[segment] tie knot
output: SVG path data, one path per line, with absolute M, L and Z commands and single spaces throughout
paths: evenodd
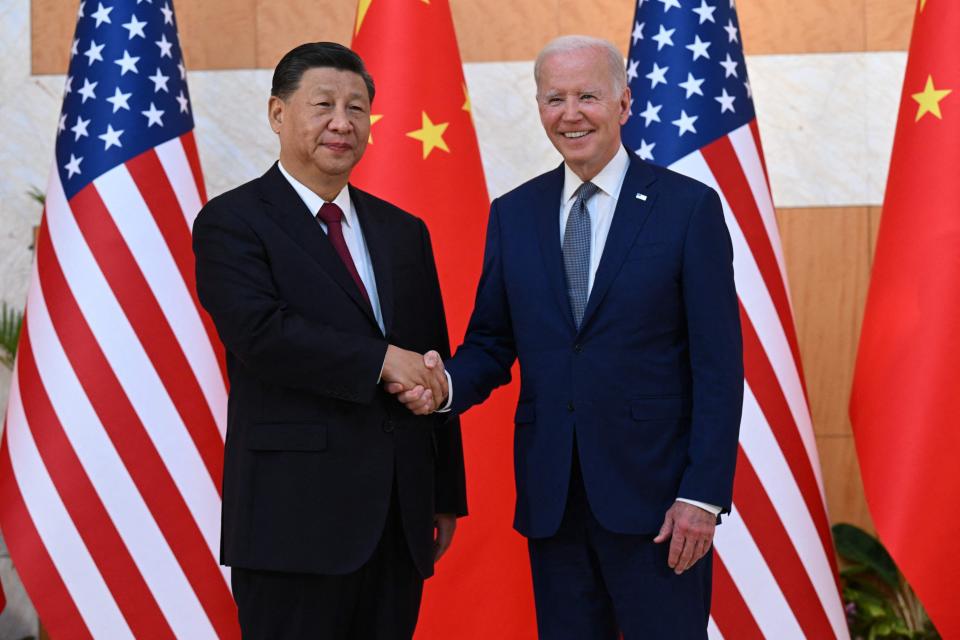
M 336 223 L 337 224 L 341 223 L 343 216 L 343 212 L 339 206 L 330 202 L 326 202 L 321 207 L 317 215 L 319 219 L 328 225 Z
M 584 202 L 588 201 L 599 189 L 599 187 L 591 182 L 588 181 L 581 184 L 577 191 L 576 196 L 578 199 Z

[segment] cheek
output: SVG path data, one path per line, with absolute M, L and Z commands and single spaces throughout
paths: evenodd
M 548 132 L 555 127 L 558 119 L 555 113 L 549 109 L 541 106 L 538 110 L 542 125 Z

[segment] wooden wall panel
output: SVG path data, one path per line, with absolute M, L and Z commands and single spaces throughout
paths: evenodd
M 201 0 L 175 3 L 176 17 L 187 69 L 221 69 L 252 68 L 256 66 L 257 40 L 256 0 Z
M 633 20 L 636 3 L 622 0 L 593 0 L 587 3 L 580 0 L 562 0 L 559 13 L 559 34 L 582 34 L 606 38 L 616 44 L 626 57 L 633 27 Z M 657 31 L 654 30 L 645 37 L 651 38 Z
M 830 523 L 845 522 L 854 524 L 872 532 L 874 527 L 864 496 L 862 482 L 853 439 L 850 435 L 842 436 L 817 436 L 817 442 L 825 488 Z
M 800 2 L 793 0 L 742 0 L 736 4 L 746 54 L 861 51 L 865 48 L 865 0 L 807 0 Z
M 328 41 L 339 42 L 350 45 L 357 8 L 356 2 L 326 2 L 321 4 L 313 0 L 285 0 L 281 3 L 274 0 L 256 0 L 257 47 L 256 54 L 256 67 L 273 69 L 281 57 L 292 48 L 305 42 Z
M 357 5 L 355 0 L 180 0 L 175 6 L 189 69 L 271 68 L 283 53 L 301 42 L 327 38 L 349 44 Z M 907 47 L 915 0 L 740 0 L 737 5 L 747 54 L 775 54 L 875 50 L 902 50 Z M 546 41 L 562 33 L 585 33 L 610 39 L 626 52 L 632 26 L 630 22 L 635 3 L 628 0 L 517 0 L 493 4 L 487 0 L 450 0 L 462 57 L 465 62 L 532 60 Z M 31 0 L 32 69 L 34 74 L 65 73 L 79 0 Z
M 864 498 L 849 418 L 848 409 L 857 345 L 867 290 L 879 211 L 878 207 L 847 207 L 849 208 L 779 209 L 777 213 L 797 327 L 799 344 L 805 372 L 809 399 L 817 441 L 831 521 L 849 522 L 873 530 Z
M 76 19 L 80 0 L 31 0 L 30 11 L 31 35 L 31 70 L 33 74 L 58 73 L 65 73 L 69 63 L 71 44 L 77 21 Z
M 510 60 L 532 60 L 545 43 L 560 34 L 560 17 L 565 9 L 576 2 L 569 0 L 514 0 L 492 3 L 488 0 L 450 0 L 461 55 L 463 62 L 480 62 Z
M 851 433 L 847 408 L 860 322 L 864 306 L 870 266 L 870 215 L 867 207 L 851 208 L 780 209 L 778 216 L 796 320 L 799 343 L 805 371 L 813 421 L 817 435 L 842 435 Z
M 866 0 L 866 49 L 872 51 L 895 50 L 906 50 L 908 47 L 917 0 Z

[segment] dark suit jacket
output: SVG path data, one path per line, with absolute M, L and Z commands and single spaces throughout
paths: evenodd
M 193 224 L 198 293 L 226 348 L 230 387 L 223 490 L 221 563 L 252 569 L 341 574 L 357 569 L 372 555 L 383 529 L 395 476 L 403 523 L 413 559 L 424 577 L 433 574 L 432 543 L 434 513 L 466 513 L 461 441 L 458 421 L 444 424 L 437 416 L 414 417 L 377 384 L 388 343 L 420 352 L 431 349 L 449 350 L 444 314 L 430 241 L 424 222 L 386 202 L 350 186 L 350 194 L 371 255 L 386 331 L 383 336 L 368 305 L 313 215 L 275 165 L 265 175 L 209 201 Z
M 618 533 L 647 534 L 657 532 L 670 505 L 678 496 L 730 508 L 744 380 L 738 302 L 733 279 L 731 245 L 717 194 L 704 184 L 641 161 L 632 154 L 580 330 L 576 330 L 567 296 L 559 236 L 559 211 L 564 175 L 562 166 L 528 182 L 492 202 L 482 274 L 466 339 L 447 366 L 453 381 L 453 413 L 459 413 L 484 400 L 493 388 L 509 380 L 511 364 L 519 358 L 521 389 L 515 419 L 516 528 L 529 538 L 554 535 L 564 513 L 575 433 L 587 495 L 595 516 L 604 527 Z

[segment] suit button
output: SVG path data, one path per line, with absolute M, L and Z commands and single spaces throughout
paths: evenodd
M 572 401 L 568 401 L 567 406 L 567 411 L 569 412 L 573 412 L 576 410 Z
M 388 419 L 383 422 L 382 427 L 383 431 L 387 433 L 394 431 L 394 425 L 393 421 Z
M 579 343 L 578 343 L 574 345 L 574 352 L 577 353 L 581 353 L 583 350 L 583 345 Z

